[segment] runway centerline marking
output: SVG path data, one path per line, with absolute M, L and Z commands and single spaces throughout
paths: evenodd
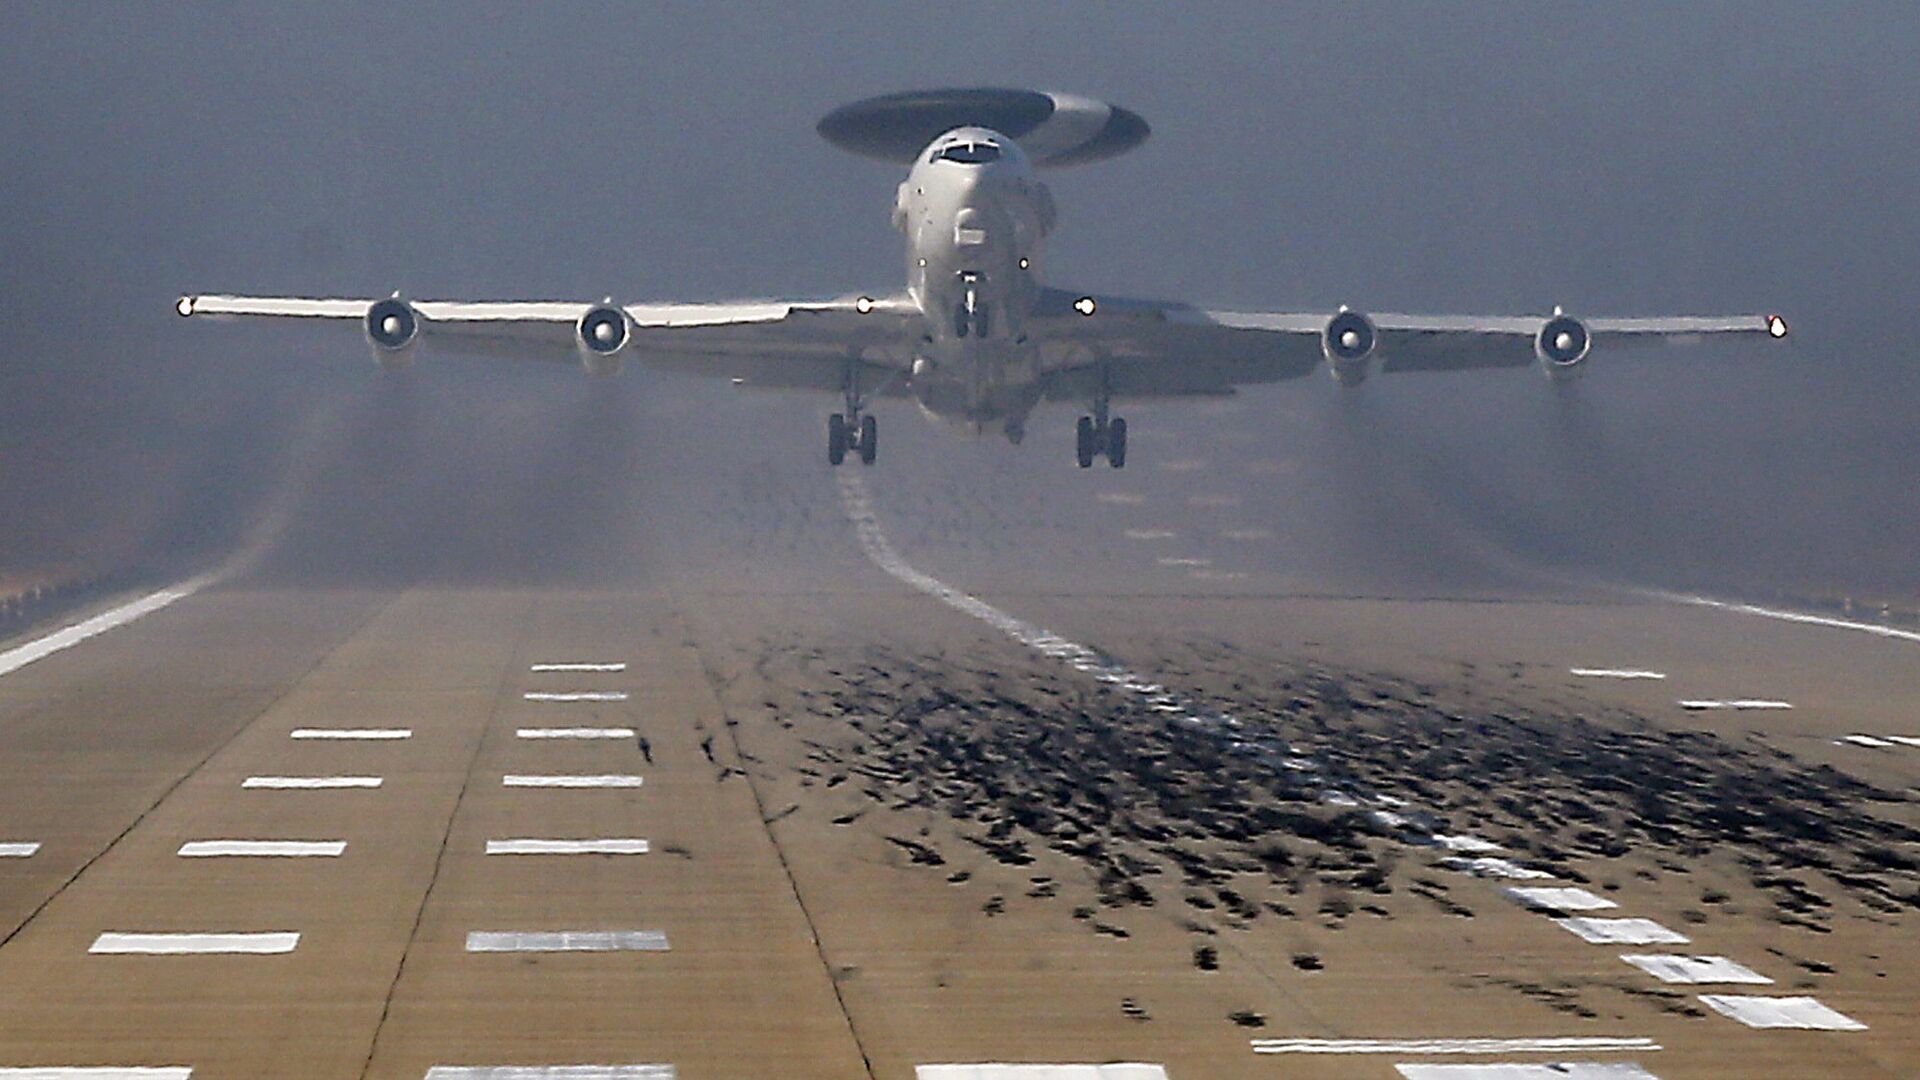
M 34 1067 L 0 1067 L 0 1080 L 191 1080 L 192 1068 L 182 1066 L 81 1066 L 75 1067 L 38 1066 Z
M 1584 667 L 1569 668 L 1569 673 L 1577 677 L 1618 679 L 1623 680 L 1663 680 L 1667 678 L 1666 673 L 1642 669 L 1585 668 Z
M 524 700 L 532 702 L 566 703 L 581 702 L 619 702 L 629 700 L 630 694 L 625 691 L 565 691 L 561 692 L 543 691 L 528 691 L 522 694 Z
M 916 1066 L 916 1080 L 1169 1080 L 1163 1065 L 1143 1063 L 1071 1064 L 1035 1064 L 985 1063 L 981 1064 L 930 1064 Z
M 529 670 L 535 673 L 563 672 L 574 673 L 611 673 L 624 672 L 628 666 L 626 662 L 548 662 L 531 664 Z
M 1659 1080 L 1656 1076 L 1634 1063 L 1562 1062 L 1549 1064 L 1523 1064 L 1495 1063 L 1467 1065 L 1453 1064 L 1400 1064 L 1395 1067 L 1404 1080 Z
M 1743 984 L 1773 984 L 1773 980 L 1724 956 L 1694 956 L 1659 954 L 1625 954 L 1620 958 L 1665 983 L 1688 984 L 1738 983 Z
M 0 857 L 9 858 L 28 858 L 36 854 L 42 846 L 40 842 L 9 842 L 0 844 Z
M 542 855 L 547 854 L 636 855 L 649 853 L 648 840 L 636 838 L 558 839 L 524 838 L 488 839 L 485 849 L 486 855 Z
M 1777 997 L 1730 995 L 1700 995 L 1700 1000 L 1719 1013 L 1753 1028 L 1788 1028 L 1843 1031 L 1868 1030 L 1866 1025 L 1834 1010 L 1811 997 Z
M 368 789 L 382 787 L 383 778 L 374 776 L 313 776 L 307 777 L 285 776 L 252 776 L 245 779 L 241 786 L 248 789 L 318 790 L 333 789 Z
M 348 843 L 343 840 L 312 841 L 270 840 L 202 840 L 185 842 L 176 853 L 182 857 L 337 857 L 345 853 Z
M 502 786 L 522 788 L 637 788 L 642 786 L 643 778 L 637 775 L 617 774 L 588 775 L 582 774 L 551 774 L 541 775 L 519 774 L 508 774 L 502 777 Z
M 290 732 L 290 738 L 297 740 L 349 740 L 382 741 L 412 739 L 413 729 L 401 728 L 380 729 L 372 728 L 299 728 Z
M 252 955 L 286 954 L 294 951 L 301 936 L 296 932 L 192 933 L 145 933 L 107 932 L 99 935 L 88 950 L 90 954 L 123 955 L 247 954 Z
M 1582 1052 L 1648 1052 L 1662 1049 L 1653 1039 L 1644 1037 L 1595 1037 L 1466 1038 L 1436 1039 L 1359 1039 L 1275 1038 L 1250 1040 L 1254 1052 L 1265 1054 L 1308 1054 L 1483 1055 Z
M 624 1065 L 483 1066 L 432 1066 L 425 1075 L 425 1080 L 676 1080 L 677 1072 L 673 1066 L 657 1064 L 630 1064 Z
M 215 579 L 211 576 L 202 576 L 162 590 L 99 614 L 46 636 L 0 653 L 0 676 L 4 676 L 41 659 L 164 608 L 195 593 Z
M 603 728 L 570 727 L 566 728 L 518 728 L 515 737 L 522 739 L 631 739 L 637 736 L 635 729 L 623 727 Z
M 1688 699 L 1676 702 L 1681 708 L 1693 711 L 1712 710 L 1787 710 L 1793 708 L 1792 704 L 1782 700 L 1764 699 Z
M 644 930 L 604 931 L 582 930 L 524 932 L 476 931 L 466 935 L 466 952 L 611 952 L 630 951 L 659 952 L 670 951 L 665 932 Z
M 1841 744 L 1849 744 L 1871 748 L 1890 748 L 1901 744 L 1893 740 L 1862 734 L 1852 734 L 1843 737 L 1835 742 Z

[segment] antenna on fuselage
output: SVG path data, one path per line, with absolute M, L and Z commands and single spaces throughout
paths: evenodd
M 837 108 L 820 121 L 816 130 L 829 142 L 854 154 L 906 166 L 939 135 L 959 127 L 976 126 L 988 128 L 1015 139 L 1036 167 L 1059 167 L 1109 159 L 1142 144 L 1151 132 L 1146 121 L 1135 112 L 1097 100 L 1069 94 L 998 88 L 960 88 L 897 93 L 870 98 Z

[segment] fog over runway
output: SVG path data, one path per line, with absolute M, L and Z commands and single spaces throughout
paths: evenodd
M 1910 1076 L 1920 1061 L 1920 640 L 1870 607 L 1915 600 L 1914 376 L 1904 330 L 1912 250 L 1910 13 L 1785 7 L 1608 20 L 1591 12 L 1299 15 L 1218 6 L 1172 23 L 1142 12 L 1059 20 L 992 9 L 910 22 L 849 9 L 710 23 L 684 13 L 586 8 L 557 23 L 519 12 L 292 12 L 270 29 L 236 11 L 14 10 L 2 16 L 13 164 L 0 403 L 0 593 L 42 592 L 0 643 L 0 1077 L 780 1077 L 914 1080 Z M 382 377 L 353 332 L 184 324 L 167 307 L 178 292 L 205 289 L 658 299 L 884 288 L 899 276 L 885 213 L 897 175 L 819 143 L 817 115 L 865 93 L 956 82 L 1097 91 L 1148 116 L 1156 136 L 1130 158 L 1059 175 L 1058 279 L 1095 288 L 1249 305 L 1617 312 L 1776 307 L 1795 321 L 1795 348 L 1603 355 L 1570 395 L 1528 372 L 1378 378 L 1354 396 L 1319 378 L 1208 402 L 1132 404 L 1128 468 L 1076 469 L 1069 407 L 1037 413 L 1024 446 L 960 438 L 884 401 L 878 465 L 826 467 L 823 400 L 745 393 L 631 366 L 623 377 L 425 354 L 409 377 Z M 992 62 L 925 47 L 948 33 L 975 44 L 990 12 Z M 581 64 L 583 26 L 632 55 Z

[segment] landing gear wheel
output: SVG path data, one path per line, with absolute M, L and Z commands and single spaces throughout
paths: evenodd
M 850 443 L 848 426 L 845 417 L 836 413 L 830 416 L 828 426 L 828 459 L 831 466 L 838 466 L 842 464 L 846 456 Z
M 1106 438 L 1106 456 L 1111 467 L 1116 469 L 1123 468 L 1126 460 L 1127 444 L 1127 422 L 1122 418 L 1114 418 L 1109 422 Z
M 1095 430 L 1092 418 L 1087 416 L 1080 416 L 1076 429 L 1076 458 L 1079 467 L 1083 469 L 1090 468 L 1096 455 L 1096 441 Z
M 857 447 L 862 464 L 870 466 L 875 462 L 877 454 L 877 422 L 874 416 L 866 415 L 860 419 Z

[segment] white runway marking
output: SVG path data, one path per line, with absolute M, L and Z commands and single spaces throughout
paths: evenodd
M 622 727 L 598 728 L 572 727 L 568 728 L 521 728 L 516 730 L 516 737 L 523 739 L 633 739 L 636 735 L 635 729 Z
M 335 857 L 345 854 L 347 841 L 227 840 L 203 840 L 184 843 L 178 850 L 177 855 L 184 857 Z
M 1475 876 L 1516 880 L 1547 880 L 1554 876 L 1548 872 L 1523 866 L 1506 859 L 1488 856 L 1468 859 L 1452 857 L 1441 860 L 1441 865 L 1449 869 L 1469 873 Z
M 1615 1063 L 1566 1062 L 1549 1064 L 1517 1064 L 1507 1063 L 1462 1065 L 1440 1064 L 1402 1064 L 1395 1067 L 1405 1080 L 1659 1080 L 1656 1076 L 1636 1064 Z
M 246 954 L 259 955 L 292 953 L 299 942 L 300 934 L 295 932 L 233 933 L 131 933 L 110 932 L 101 934 L 89 948 L 89 954 L 181 955 L 190 954 Z
M 1700 596 L 1665 593 L 1654 593 L 1668 600 L 1797 623 L 1862 632 L 1884 637 L 1920 643 L 1920 633 L 1876 624 L 1715 600 Z
M 212 577 L 200 577 L 157 592 L 100 614 L 41 638 L 0 653 L 0 676 L 4 676 L 47 656 L 71 647 L 110 630 L 127 624 L 191 595 L 212 581 Z
M 1173 531 L 1161 529 L 1127 529 L 1122 532 L 1128 539 L 1139 541 L 1154 541 L 1174 538 L 1176 535 Z
M 1593 944 L 1688 944 L 1689 938 L 1652 920 L 1641 918 L 1603 918 L 1570 917 L 1553 919 L 1554 923 Z
M 523 700 L 538 702 L 615 702 L 629 700 L 629 693 L 624 691 L 572 691 L 564 692 L 528 691 L 523 694 Z
M 1658 1051 L 1662 1048 L 1649 1037 L 1528 1037 L 1520 1038 L 1384 1039 L 1255 1039 L 1250 1042 L 1256 1054 L 1377 1054 L 1490 1055 L 1521 1053 L 1618 1052 Z
M 1893 742 L 1904 746 L 1920 748 L 1920 737 L 1891 735 L 1886 737 Z
M 1188 557 L 1164 556 L 1157 559 L 1158 565 L 1181 567 L 1203 567 L 1211 565 L 1211 559 L 1200 557 Z
M 1510 887 L 1504 890 L 1514 901 L 1531 908 L 1556 911 L 1585 911 L 1610 909 L 1618 906 L 1614 901 L 1598 896 L 1583 888 L 1571 887 Z
M 304 777 L 282 776 L 252 776 L 243 780 L 242 787 L 250 789 L 323 789 L 380 788 L 384 778 L 368 776 L 326 776 Z
M 426 1080 L 674 1080 L 678 1074 L 671 1065 L 437 1065 L 426 1070 Z
M 26 858 L 35 855 L 42 846 L 40 842 L 9 842 L 0 844 L 0 857 L 11 858 Z
M 1208 569 L 1191 570 L 1189 576 L 1194 579 L 1204 581 L 1221 581 L 1242 580 L 1248 578 L 1248 573 L 1241 571 L 1220 571 Z
M 336 728 L 300 728 L 290 732 L 290 738 L 298 740 L 348 740 L 385 741 L 410 739 L 413 734 L 412 729 Z
M 612 673 L 625 671 L 628 666 L 626 662 L 550 662 L 530 664 L 530 671 L 535 673 L 552 672 L 597 673 Z
M 1249 542 L 1274 539 L 1275 535 L 1272 531 L 1264 528 L 1241 528 L 1224 530 L 1219 534 L 1225 539 L 1238 542 Z
M 1140 1065 L 1136 1063 L 1116 1063 L 1116 1065 L 924 1065 L 914 1069 L 915 1080 L 1167 1080 L 1167 1069 L 1162 1065 Z
M 677 1074 L 672 1065 L 645 1064 L 641 1065 L 565 1065 L 543 1066 L 433 1066 L 426 1072 L 426 1080 L 676 1080 Z
M 28 1068 L 0 1068 L 0 1080 L 188 1080 L 195 1071 L 183 1065 L 76 1065 L 36 1065 Z
M 1145 503 L 1145 497 L 1139 494 L 1131 493 L 1110 492 L 1096 495 L 1097 500 L 1104 503 L 1115 505 L 1139 505 Z
M 153 1067 L 139 1066 L 106 1066 L 56 1067 L 41 1066 L 37 1067 L 0 1067 L 0 1080 L 190 1080 L 192 1068 L 178 1066 Z
M 1738 984 L 1770 984 L 1774 981 L 1728 958 L 1719 956 L 1691 956 L 1656 954 L 1627 954 L 1620 958 L 1666 983 L 1689 984 L 1733 983 Z
M 1786 701 L 1767 699 L 1691 699 L 1678 701 L 1678 705 L 1684 709 L 1696 711 L 1707 710 L 1787 710 L 1793 708 L 1792 704 Z
M 1851 744 L 1871 748 L 1890 748 L 1899 744 L 1890 740 L 1862 734 L 1852 734 L 1844 737 L 1836 742 Z
M 1649 670 L 1633 669 L 1577 668 L 1570 668 L 1570 674 L 1579 677 L 1620 679 L 1625 680 L 1663 680 L 1668 677 L 1663 673 Z
M 1719 1013 L 1754 1028 L 1789 1028 L 1846 1031 L 1866 1030 L 1867 1026 L 1824 1005 L 1811 997 L 1771 997 L 1728 995 L 1701 995 L 1700 1000 Z
M 665 933 L 658 931 L 575 931 L 514 932 L 474 932 L 467 934 L 466 952 L 557 952 L 668 951 L 669 946 Z
M 650 848 L 647 840 L 635 838 L 563 839 L 517 838 L 488 840 L 485 849 L 487 855 L 591 854 L 604 855 L 631 855 L 646 854 Z
M 531 775 L 509 774 L 502 777 L 503 786 L 525 788 L 636 788 L 642 786 L 643 778 L 637 775 L 610 774 L 604 775 Z
M 1432 838 L 1437 845 L 1447 850 L 1475 854 L 1504 850 L 1500 845 L 1476 836 L 1468 835 L 1445 835 L 1437 834 Z

